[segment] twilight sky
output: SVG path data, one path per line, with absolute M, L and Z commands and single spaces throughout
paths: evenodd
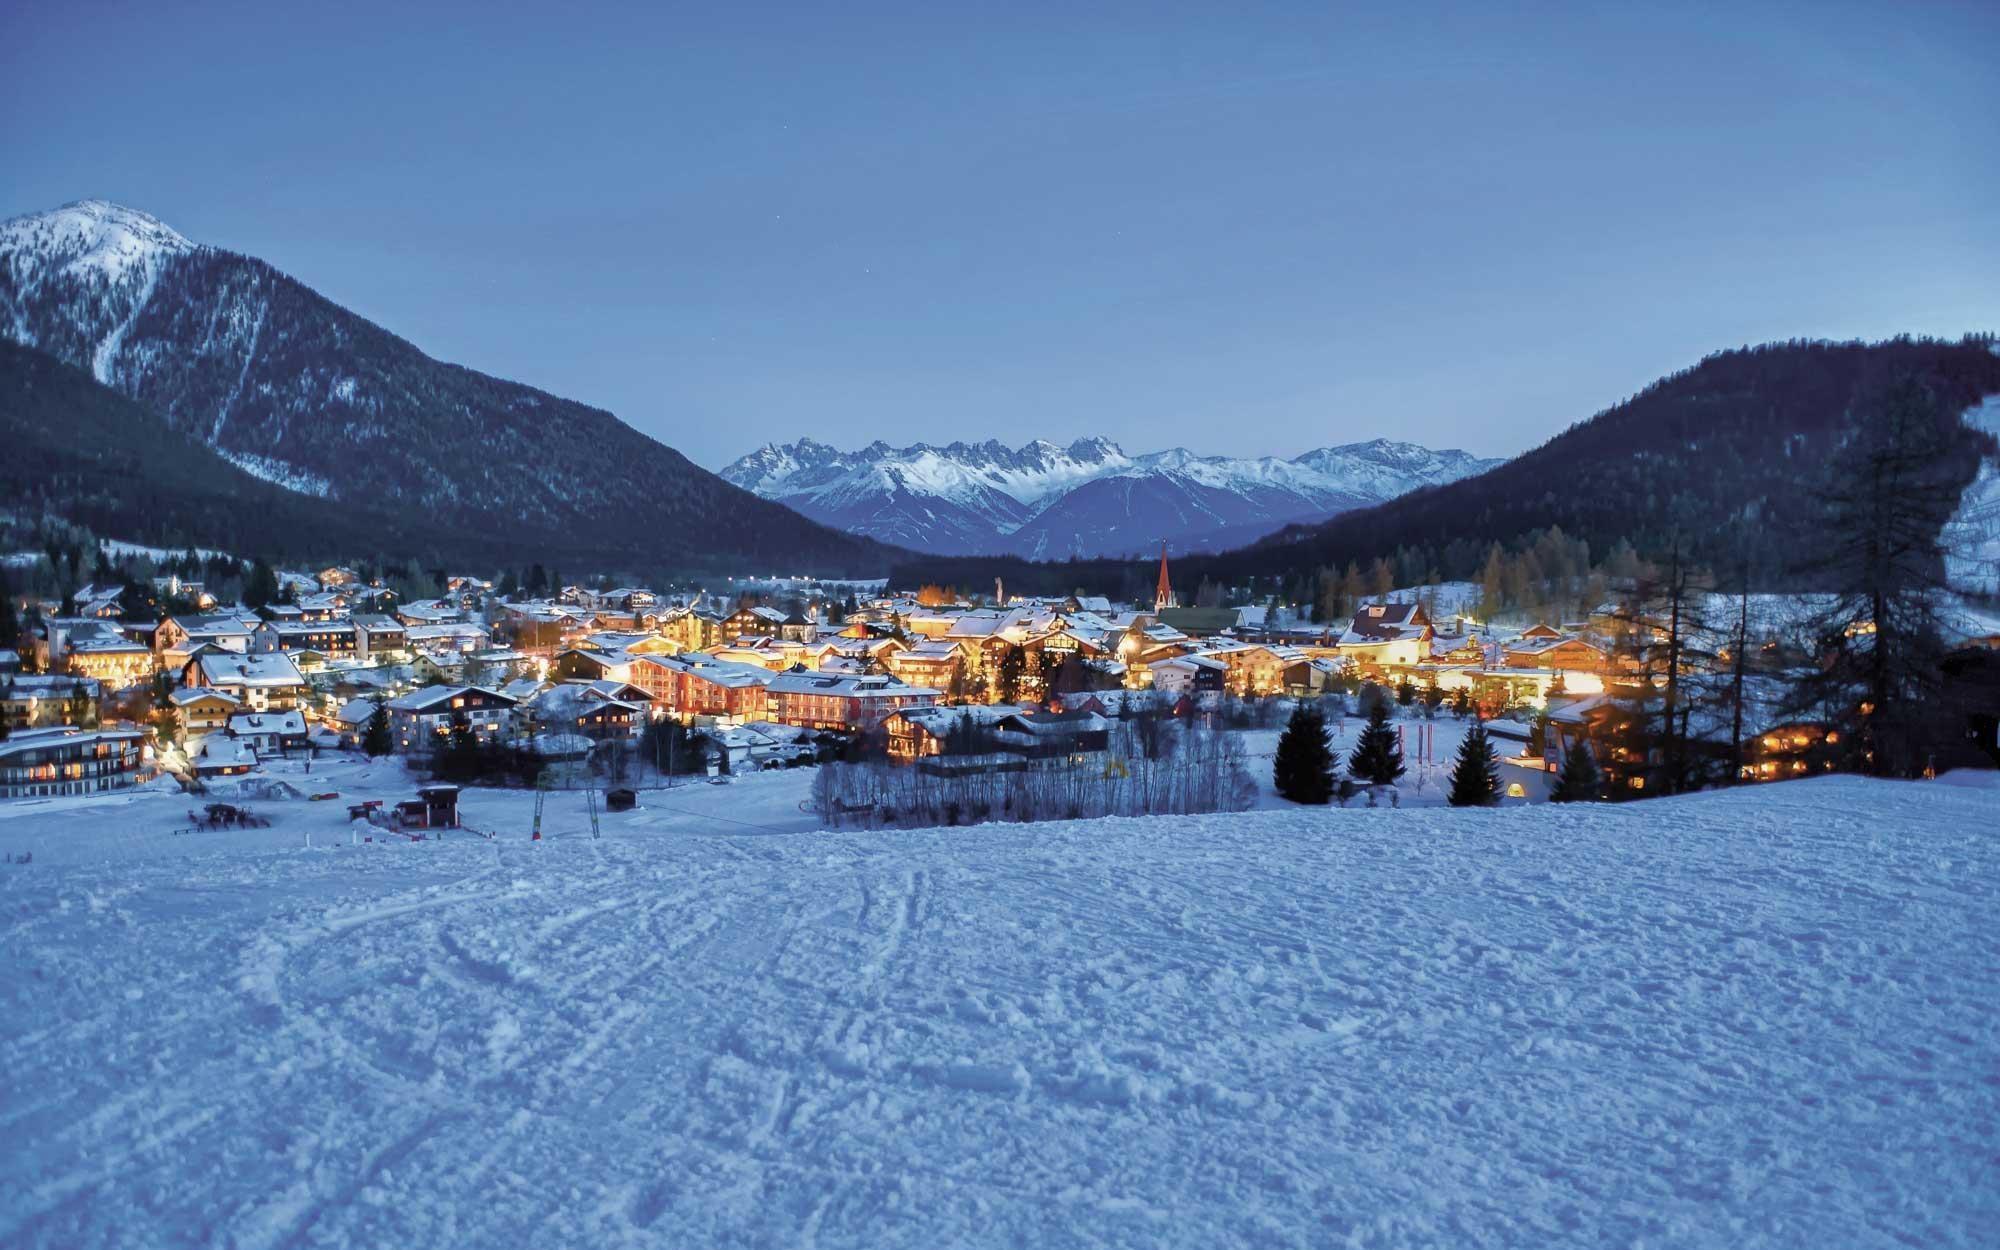
M 152 212 L 192 238 L 260 256 L 437 356 L 602 406 L 712 468 L 768 440 L 1118 439 L 1129 448 L 1282 455 L 1381 435 L 1495 454 L 1517 452 L 1714 349 L 1770 339 L 2000 329 L 2000 4 L 1576 6 L 1413 5 L 1392 18 L 1325 4 L 571 6 L 533 14 L 480 5 L 113 5 L 45 0 L 12 8 L 0 49 L 0 217 L 96 195 Z

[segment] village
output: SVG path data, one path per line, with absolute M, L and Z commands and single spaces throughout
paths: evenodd
M 1617 731 L 1631 692 L 1657 684 L 1628 642 L 1636 623 L 1610 603 L 1581 621 L 1480 620 L 1476 587 L 1461 585 L 1382 593 L 1343 622 L 1303 621 L 1280 605 L 1182 606 L 1164 554 L 1152 603 L 1116 604 L 1103 597 L 968 596 L 933 587 L 894 592 L 879 584 L 773 583 L 671 594 L 638 587 L 566 585 L 550 594 L 501 593 L 490 579 L 450 576 L 441 597 L 407 601 L 345 566 L 279 575 L 279 596 L 257 610 L 218 603 L 197 583 L 159 578 L 159 601 L 197 607 L 135 621 L 118 589 L 86 586 L 67 603 L 22 601 L 19 649 L 0 650 L 0 799 L 101 793 L 169 777 L 193 791 L 264 773 L 267 763 L 338 753 L 394 754 L 433 776 L 459 747 L 458 781 L 614 788 L 688 774 L 728 775 L 837 760 L 872 759 L 941 776 L 1027 767 L 1121 774 L 1136 746 L 1116 728 L 1140 717 L 1220 729 L 1267 730 L 1300 700 L 1358 713 L 1377 703 L 1421 728 L 1397 749 L 1432 760 L 1435 720 L 1481 722 L 1498 750 L 1505 801 L 1546 799 L 1567 752 L 1581 743 L 1594 755 L 1609 797 L 1641 797 L 1656 761 L 1626 750 Z M 1798 648 L 1766 614 L 1767 628 L 1743 638 L 1754 664 L 1734 664 L 1744 716 L 1710 724 L 1693 738 L 1744 781 L 1781 780 L 1832 768 L 1823 727 L 1779 716 L 1777 689 Z

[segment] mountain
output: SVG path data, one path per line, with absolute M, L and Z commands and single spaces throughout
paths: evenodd
M 1796 341 L 1720 352 L 1567 429 L 1541 446 L 1474 476 L 1418 490 L 1314 524 L 1289 527 L 1239 549 L 1176 561 L 1175 582 L 1273 580 L 1296 598 L 1309 599 L 1318 573 L 1383 558 L 1450 578 L 1476 577 L 1491 544 L 1518 550 L 1553 528 L 1586 542 L 1599 558 L 1624 541 L 1643 553 L 1659 553 L 1675 533 L 1693 561 L 1764 588 L 1792 586 L 1826 544 L 1819 492 L 1834 453 L 1869 412 L 1869 395 L 1895 379 L 1916 378 L 1953 411 L 1991 415 L 1990 397 L 2000 394 L 2000 359 L 1989 336 L 1970 336 L 1957 342 L 1904 338 L 1878 343 Z M 1017 560 L 928 558 L 905 561 L 893 573 L 899 584 L 989 585 L 997 574 L 1020 593 L 1090 590 L 1130 596 L 1150 585 L 1151 571 L 1141 563 L 1105 561 L 1048 567 Z M 1968 509 L 1962 524 L 1991 523 L 1992 439 L 1969 425 L 1956 475 Z
M 848 453 L 810 439 L 758 449 L 721 470 L 723 478 L 823 522 L 901 546 L 951 554 L 1014 554 L 1037 560 L 1118 555 L 1156 550 L 1163 541 L 1178 553 L 1244 544 L 1297 520 L 1315 520 L 1483 470 L 1499 462 L 1384 440 L 1320 449 L 1293 459 L 1200 456 L 1181 448 L 1133 456 L 1106 438 L 1088 438 L 1063 446 L 1040 440 L 1012 449 L 996 441 L 893 447 L 881 441 Z
M 296 492 L 254 476 L 83 371 L 37 351 L 0 338 L 0 442 L 8 451 L 0 460 L 0 496 L 13 514 L 31 519 L 52 512 L 105 536 L 176 550 L 196 548 L 254 551 L 274 560 L 347 559 L 384 553 L 502 559 L 501 536 L 439 531 L 416 520 L 365 504 L 343 504 Z
M 148 215 L 99 200 L 0 222 L 0 334 L 81 368 L 252 475 L 304 495 L 391 512 L 454 533 L 505 535 L 522 558 L 560 557 L 568 565 L 637 572 L 737 568 L 858 572 L 880 570 L 891 554 L 873 542 L 818 525 L 723 481 L 605 411 L 431 358 L 396 335 L 348 311 L 258 259 L 195 244 Z

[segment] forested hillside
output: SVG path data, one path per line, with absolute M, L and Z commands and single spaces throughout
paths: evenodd
M 77 366 L 259 478 L 350 506 L 393 510 L 410 525 L 505 538 L 519 560 L 555 553 L 571 567 L 639 572 L 708 569 L 880 573 L 893 553 L 879 544 L 820 525 L 728 483 L 601 409 L 441 361 L 258 259 L 191 243 L 148 215 L 98 200 L 0 223 L 0 333 Z
M 1864 416 L 1856 407 L 1895 378 L 1915 377 L 1955 411 L 2000 390 L 2000 359 L 1989 336 L 1955 342 L 1901 339 L 1876 344 L 1792 342 L 1722 352 L 1655 384 L 1486 473 L 1342 515 L 1315 527 L 1289 529 L 1246 549 L 1176 562 L 1176 581 L 1267 579 L 1302 600 L 1314 599 L 1320 575 L 1387 559 L 1401 581 L 1435 574 L 1445 579 L 1478 577 L 1493 545 L 1524 551 L 1554 528 L 1600 557 L 1622 542 L 1642 552 L 1658 551 L 1676 531 L 1692 560 L 1767 589 L 1799 584 L 1826 541 L 1820 495 L 1830 457 Z M 983 587 L 997 574 L 1021 591 L 1093 588 L 1125 594 L 1147 584 L 1148 570 L 1131 562 L 1076 562 L 1060 565 L 932 559 L 898 566 L 897 581 Z M 1961 487 L 1978 473 L 1979 456 L 1967 453 L 1953 478 Z

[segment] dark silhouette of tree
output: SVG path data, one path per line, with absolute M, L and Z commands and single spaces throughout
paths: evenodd
M 1368 710 L 1368 721 L 1349 756 L 1348 771 L 1357 779 L 1370 784 L 1393 784 L 1401 778 L 1405 771 L 1402 752 L 1394 730 L 1390 727 L 1387 700 L 1373 701 Z
M 1453 806 L 1492 806 L 1498 803 L 1500 784 L 1498 758 L 1483 723 L 1474 723 L 1462 740 L 1451 775 L 1448 801 Z
M 1321 805 L 1328 803 L 1333 794 L 1335 761 L 1329 744 L 1323 713 L 1315 706 L 1302 701 L 1296 705 L 1278 742 L 1274 758 L 1273 785 L 1279 794 L 1295 803 Z

